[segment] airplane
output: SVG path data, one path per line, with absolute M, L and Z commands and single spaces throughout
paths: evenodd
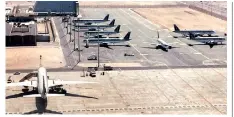
M 182 34 L 183 35 L 187 37 L 188 35 L 189 37 L 189 33 L 192 33 L 196 36 L 202 36 L 206 34 L 206 35 L 210 36 L 216 32 L 212 30 L 180 30 L 176 24 L 174 24 L 174 31 L 173 32 Z
M 79 32 L 83 32 L 92 31 L 101 31 L 99 32 L 103 31 L 103 29 L 93 28 L 88 28 L 84 29 L 79 29 Z M 75 31 L 73 30 L 78 31 L 78 29 L 76 28 L 71 30 Z
M 65 94 L 55 93 L 54 92 L 59 91 L 57 90 L 62 90 L 61 86 L 68 84 L 79 84 L 92 83 L 97 83 L 95 82 L 76 81 L 69 81 L 57 80 L 49 79 L 49 77 L 47 75 L 47 71 L 45 67 L 42 67 L 41 63 L 40 66 L 37 72 L 37 80 L 30 80 L 32 81 L 27 80 L 22 82 L 12 83 L 7 83 L 6 85 L 7 87 L 24 86 L 25 88 L 32 87 L 33 87 L 33 90 L 37 90 L 38 93 L 37 94 L 23 95 L 23 97 L 39 97 L 46 100 L 48 98 L 46 97 L 55 96 L 65 96 L 66 91 L 64 90 L 63 89 L 63 93 L 65 93 Z M 28 92 L 28 90 L 24 91 L 27 92 Z M 40 59 L 41 61 L 41 57 L 40 55 Z M 48 93 L 50 92 L 52 92 L 54 93 Z
M 105 19 L 85 19 L 73 20 L 73 22 L 78 23 L 84 23 L 86 25 L 91 25 L 93 23 L 99 23 L 109 21 L 109 14 L 108 14 L 103 18 Z
M 176 48 L 178 47 L 174 47 L 170 45 L 170 44 L 165 42 L 164 40 L 160 39 L 158 30 L 157 32 L 158 36 L 157 43 L 159 44 L 153 43 L 150 45 L 156 45 L 155 48 L 152 49 L 162 49 L 162 50 L 167 52 L 168 50 L 169 49 Z M 149 47 L 147 47 L 147 48 L 151 48 Z M 146 48 L 146 47 L 145 47 L 145 48 Z
M 113 30 L 115 31 L 88 31 L 83 34 L 86 35 L 94 35 L 103 34 L 107 35 L 119 33 L 120 31 L 119 32 L 120 28 L 120 25 L 119 25 Z
M 131 32 L 128 32 L 125 36 L 121 38 L 119 37 L 103 37 L 99 38 L 99 39 L 95 37 L 91 38 L 89 38 L 82 41 L 87 44 L 84 46 L 87 48 L 89 47 L 89 43 L 94 44 L 99 44 L 100 46 L 104 46 L 108 47 L 109 45 L 107 44 L 111 44 L 125 42 L 131 40 L 130 37 Z
M 196 41 L 201 42 L 201 44 L 188 44 L 189 46 L 198 45 L 209 45 L 211 49 L 212 48 L 213 48 L 214 45 L 226 45 L 222 43 L 225 41 L 225 37 L 208 37 L 210 36 L 206 37 L 208 36 L 204 37 L 194 37 L 196 36 L 192 33 L 189 33 L 189 36 L 191 40 L 195 40 Z
M 115 25 L 114 26 L 115 22 L 115 19 L 114 19 L 108 24 L 102 24 L 96 25 L 98 24 L 92 25 L 75 25 L 75 27 L 80 27 L 80 29 L 89 28 L 103 28 L 114 27 Z

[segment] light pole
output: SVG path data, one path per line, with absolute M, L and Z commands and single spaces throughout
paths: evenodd
M 71 16 L 69 19 L 70 24 L 69 22 L 70 26 L 70 33 L 69 31 L 70 37 L 70 43 L 71 41 Z
M 73 23 L 74 27 L 73 25 L 74 29 L 73 27 L 74 33 L 74 52 L 76 50 L 75 45 L 75 31 L 76 33 L 75 28 L 76 25 L 73 19 Z
M 79 63 L 81 61 L 80 58 L 80 51 L 81 51 L 80 47 L 80 43 L 79 40 L 80 42 L 79 37 L 80 37 L 79 34 L 80 30 L 79 29 L 80 29 L 79 24 L 78 22 L 78 48 L 79 58 Z M 78 20 L 79 22 L 79 17 Z
M 98 27 L 98 69 L 100 65 L 99 52 L 99 45 L 100 47 L 99 40 L 99 24 Z
M 64 21 L 64 29 L 65 27 L 66 17 L 64 15 L 63 19 L 64 17 L 63 23 Z
M 70 17 L 68 15 L 67 19 L 68 17 L 67 23 L 67 27 L 66 25 L 67 31 L 67 35 L 68 33 L 68 27 L 69 19 Z

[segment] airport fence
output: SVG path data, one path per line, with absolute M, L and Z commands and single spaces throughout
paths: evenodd
M 201 2 L 197 1 L 193 2 L 189 1 L 187 2 L 183 2 L 182 4 L 184 3 L 188 5 L 189 8 L 199 11 L 204 13 L 218 18 L 223 20 L 227 21 L 227 10 L 226 6 L 222 5 L 221 3 L 210 1 L 203 1 Z
M 198 2 L 200 1 L 191 2 L 193 1 L 189 1 L 185 2 L 177 2 L 177 4 L 169 5 L 164 4 L 160 5 L 118 5 L 120 4 L 116 5 L 113 4 L 109 5 L 105 5 L 101 4 L 95 5 L 85 5 L 80 4 L 79 7 L 82 8 L 162 8 L 179 7 L 186 7 L 202 12 L 207 14 L 218 18 L 226 21 L 227 19 L 227 7 L 226 9 L 225 5 L 221 5 L 217 2 L 207 1 Z

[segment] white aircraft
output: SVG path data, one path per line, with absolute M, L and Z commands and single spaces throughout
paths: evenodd
M 157 32 L 158 34 L 158 39 L 157 40 L 158 44 L 153 43 L 150 45 L 156 45 L 155 49 L 161 49 L 165 51 L 168 51 L 168 49 L 176 48 L 177 47 L 172 47 L 171 44 L 167 43 L 163 40 L 159 38 L 159 32 Z
M 188 44 L 189 46 L 198 45 L 209 45 L 211 49 L 212 48 L 214 47 L 212 46 L 219 45 L 226 45 L 222 43 L 226 40 L 226 37 L 221 37 L 217 36 L 217 37 L 212 36 L 202 37 L 198 36 L 196 37 L 193 33 L 189 33 L 189 36 L 191 40 L 194 40 L 198 42 L 202 42 L 201 43 L 195 44 Z
M 38 90 L 38 94 L 25 95 L 22 97 L 40 97 L 44 99 L 47 99 L 47 97 L 52 96 L 63 96 L 66 94 L 51 94 L 50 95 L 49 90 L 53 90 L 58 87 L 61 87 L 62 85 L 69 84 L 79 84 L 92 83 L 96 83 L 98 82 L 93 82 L 77 81 L 70 81 L 56 80 L 48 79 L 46 68 L 42 67 L 41 66 L 38 70 L 37 76 L 37 80 L 36 81 L 34 80 L 31 81 L 27 80 L 22 82 L 12 83 L 7 83 L 6 86 L 8 87 L 13 86 L 17 86 L 32 87 Z M 40 58 L 41 60 L 41 55 Z

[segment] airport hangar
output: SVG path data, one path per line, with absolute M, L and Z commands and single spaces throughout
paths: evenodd
M 144 42 L 149 41 L 149 37 L 145 35 L 155 35 L 155 31 L 149 30 L 155 27 L 150 25 L 146 20 L 132 12 L 127 13 L 128 9 L 120 9 L 116 10 L 112 9 L 105 9 L 104 11 L 100 9 L 84 9 L 86 17 L 101 17 L 108 13 L 119 19 L 120 24 L 125 24 L 123 31 L 133 30 L 134 33 L 132 38 L 136 41 L 131 42 L 137 50 L 131 49 L 127 49 L 120 47 L 113 47 L 115 51 L 104 49 L 102 49 L 102 55 L 101 55 L 103 62 L 110 60 L 110 64 L 114 66 L 111 62 L 115 62 L 126 61 L 125 65 L 134 66 L 137 68 L 142 68 L 142 66 L 148 66 L 149 62 L 155 60 L 161 61 L 165 60 L 170 69 L 157 69 L 157 64 L 159 67 L 165 64 L 153 62 L 156 67 L 154 70 L 141 70 L 138 72 L 132 69 L 125 69 L 128 71 L 125 71 L 123 65 L 118 64 L 120 70 L 106 72 L 105 76 L 98 75 L 96 80 L 100 82 L 101 86 L 95 86 L 91 88 L 87 85 L 83 86 L 67 87 L 71 92 L 81 94 L 98 97 L 98 99 L 91 98 L 87 99 L 70 97 L 57 97 L 49 99 L 47 108 L 53 110 L 65 113 L 116 113 L 128 114 L 159 113 L 183 114 L 187 113 L 194 114 L 226 114 L 226 72 L 225 67 L 216 68 L 215 65 L 225 65 L 226 63 L 222 61 L 209 60 L 204 57 L 199 57 L 200 54 L 188 47 L 187 50 L 179 48 L 174 51 L 172 55 L 158 51 L 141 49 L 137 45 L 143 42 L 140 39 L 144 38 Z M 14 99 L 7 99 L 7 113 L 23 113 L 35 109 L 35 105 L 30 103 L 35 99 L 16 98 Z M 50 69 L 55 72 L 49 72 L 49 75 L 63 79 L 72 79 L 76 80 L 79 75 L 83 74 L 83 72 L 74 71 L 64 72 L 64 69 Z M 202 47 L 197 50 L 209 58 L 218 58 L 223 61 L 222 55 L 226 52 L 222 52 L 226 48 L 217 48 L 213 51 L 218 51 L 214 54 L 206 54 L 211 51 L 206 47 Z M 59 33 L 60 41 L 69 41 L 69 35 L 65 37 L 67 30 L 61 23 L 62 18 L 56 19 L 54 18 L 57 30 L 63 30 Z M 86 50 L 84 50 L 82 60 L 85 63 L 78 64 L 77 70 L 81 66 L 85 67 L 93 65 L 89 61 L 85 61 L 90 54 L 88 53 L 95 53 L 96 48 L 91 48 Z M 136 57 L 131 58 L 121 57 L 126 50 L 134 53 Z M 73 43 L 68 44 L 69 51 L 73 51 Z M 16 105 L 13 108 L 11 105 L 17 102 L 21 102 L 25 104 Z M 128 62 L 132 60 L 134 61 L 142 64 L 128 64 Z M 91 81 L 96 79 L 83 78 L 81 76 L 79 79 Z M 144 33 L 140 28 L 138 31 L 135 25 L 137 25 L 144 28 Z M 7 95 L 12 94 L 17 92 L 17 88 L 16 91 L 7 91 Z M 73 59 L 78 59 L 77 53 L 73 53 Z M 23 73 L 19 76 L 14 76 L 18 78 L 22 77 L 27 74 Z M 200 68 L 201 63 L 205 63 L 204 68 Z M 64 56 L 68 56 L 69 52 L 64 52 Z M 167 41 L 175 41 L 168 37 Z M 36 101 L 36 106 L 40 105 L 40 103 Z M 95 11 L 101 14 L 94 14 Z M 124 16 L 129 19 L 123 19 Z M 140 23 L 139 21 L 143 21 L 145 23 Z M 208 73 L 205 71 L 207 70 L 211 71 Z M 179 57 L 183 60 L 178 60 Z M 182 44 L 181 44 L 181 46 L 187 46 Z M 138 53 L 139 50 L 142 54 Z M 140 38 L 137 36 L 143 36 Z M 198 54 L 192 54 L 193 52 Z M 65 48 L 65 46 L 60 47 Z

